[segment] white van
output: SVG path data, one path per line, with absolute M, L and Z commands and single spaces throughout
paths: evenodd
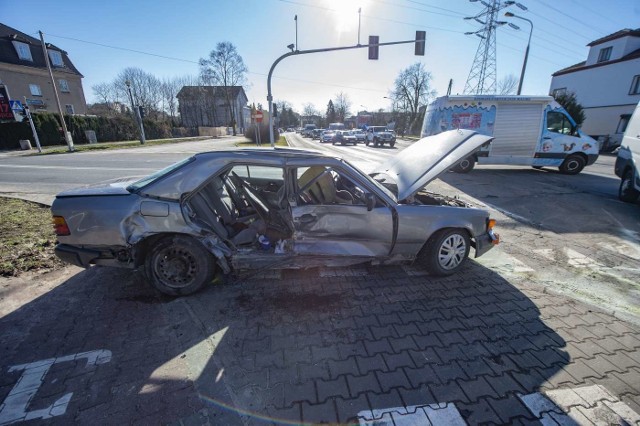
M 636 202 L 640 194 L 640 102 L 627 125 L 627 127 L 623 137 L 614 168 L 615 174 L 621 178 L 621 183 L 619 189 L 619 198 L 623 201 L 632 203 Z
M 493 141 L 472 156 L 461 161 L 453 170 L 464 173 L 471 171 L 475 163 L 490 164 L 527 165 L 539 168 L 546 166 L 559 167 L 560 172 L 566 174 L 577 174 L 587 165 L 593 164 L 598 157 L 598 144 L 594 139 L 582 133 L 565 109 L 550 96 L 462 95 L 464 96 L 446 96 L 438 98 L 428 106 L 425 115 L 421 135 L 423 137 L 454 129 L 469 129 L 494 137 Z

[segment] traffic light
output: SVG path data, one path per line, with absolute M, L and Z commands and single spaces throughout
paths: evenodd
M 368 49 L 368 59 L 373 60 L 378 60 L 379 56 L 379 36 L 369 36 L 369 45 L 370 45 Z M 376 46 L 371 46 L 371 45 L 375 45 Z
M 416 39 L 415 48 L 415 55 L 418 56 L 423 56 L 425 55 L 426 33 L 425 31 L 416 31 L 416 36 L 415 41 Z
M 273 106 L 273 116 L 274 118 L 278 116 L 278 113 L 277 104 L 274 103 Z

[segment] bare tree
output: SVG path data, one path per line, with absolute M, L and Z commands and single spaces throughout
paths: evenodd
M 215 49 L 210 52 L 208 59 L 201 58 L 199 63 L 201 75 L 204 81 L 212 85 L 222 86 L 224 93 L 226 103 L 229 110 L 234 135 L 236 135 L 236 115 L 235 108 L 232 104 L 232 98 L 234 91 L 233 86 L 241 86 L 246 83 L 246 74 L 248 70 L 241 57 L 238 53 L 236 48 L 231 42 L 221 42 L 217 44 Z
M 111 116 L 115 115 L 117 111 L 114 107 L 114 103 L 119 102 L 119 95 L 117 89 L 113 83 L 100 83 L 92 86 L 92 90 L 95 96 L 99 99 L 99 103 L 104 105 L 104 108 L 100 108 L 98 105 L 94 105 L 94 110 L 99 112 L 107 116 Z
M 409 126 L 412 130 L 416 125 L 419 113 L 421 107 L 427 105 L 430 99 L 434 97 L 436 92 L 430 86 L 432 77 L 430 72 L 426 71 L 422 63 L 416 61 L 416 63 L 401 71 L 394 83 L 394 89 L 392 93 L 392 99 L 397 105 L 401 105 L 404 110 L 409 116 Z
M 129 67 L 120 72 L 113 83 L 117 90 L 119 97 L 125 99 L 129 99 L 129 96 L 126 82 L 130 82 L 131 93 L 136 106 L 141 106 L 150 112 L 158 113 L 161 109 L 162 94 L 161 89 L 161 82 L 157 77 L 138 68 L 133 67 Z
M 511 95 L 516 94 L 519 81 L 517 77 L 513 74 L 508 74 L 498 81 L 497 86 L 497 95 Z
M 334 110 L 335 108 L 336 117 L 340 122 L 344 122 L 345 118 L 350 114 L 351 102 L 349 99 L 348 95 L 343 92 L 339 92 L 336 96 L 335 100 L 333 102 Z
M 302 115 L 306 117 L 311 116 L 319 116 L 320 114 L 319 112 L 313 104 L 309 103 L 305 103 L 303 106 L 303 111 Z

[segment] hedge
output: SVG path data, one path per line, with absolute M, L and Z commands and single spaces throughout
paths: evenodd
M 65 116 L 66 127 L 71 133 L 75 144 L 84 144 L 88 143 L 84 130 L 95 130 L 98 142 L 108 142 L 130 140 L 134 140 L 139 137 L 137 125 L 130 116 L 105 117 L 91 116 Z M 65 144 L 64 138 L 60 129 L 59 115 L 51 113 L 38 113 L 32 115 L 40 141 L 42 146 L 61 145 Z M 8 150 L 19 149 L 19 139 L 30 139 L 34 147 L 35 143 L 29 123 L 25 122 L 16 122 L 0 123 L 0 150 Z M 147 139 L 172 138 L 172 128 L 165 122 L 144 119 L 144 126 Z M 186 133 L 191 131 L 179 132 Z

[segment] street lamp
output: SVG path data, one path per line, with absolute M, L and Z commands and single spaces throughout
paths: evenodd
M 531 26 L 528 42 L 526 50 L 523 64 L 519 83 L 517 93 L 519 96 L 521 93 L 527 62 L 530 48 L 531 36 L 532 38 L 533 25 L 532 21 L 528 19 L 515 14 L 511 12 L 506 12 L 505 15 L 507 17 L 512 17 L 516 18 L 521 19 L 528 22 Z
M 125 83 L 129 96 L 131 104 L 132 109 L 134 113 L 139 126 L 140 136 L 140 140 L 141 144 L 145 144 L 146 140 L 144 130 L 142 119 L 140 115 L 140 109 L 135 107 L 133 98 L 131 90 L 131 84 L 130 80 L 126 80 Z

